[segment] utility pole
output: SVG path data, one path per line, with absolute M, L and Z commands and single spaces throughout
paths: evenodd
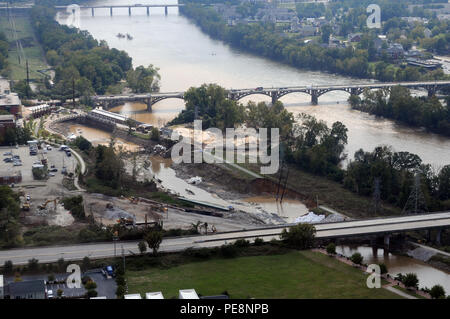
M 411 192 L 402 212 L 407 214 L 412 213 L 416 214 L 426 212 L 428 211 L 425 198 L 423 193 L 421 189 L 421 182 L 420 173 L 416 172 L 414 177 L 414 181 Z
M 379 213 L 379 212 L 381 208 L 381 198 L 380 183 L 380 179 L 378 176 L 374 181 L 373 203 L 373 209 L 375 214 Z
M 123 245 L 121 245 L 122 252 L 123 266 L 123 270 L 125 274 L 125 258 L 124 249 Z
M 289 175 L 289 166 L 287 166 L 287 172 L 283 188 L 283 191 L 281 196 L 280 203 L 282 202 L 286 189 L 287 185 L 287 183 Z
M 75 108 L 75 81 L 73 76 L 72 81 L 72 96 L 73 104 L 73 108 Z
M 29 77 L 29 71 L 28 58 L 26 61 L 26 71 L 27 79 L 26 94 L 28 98 L 29 96 L 29 86 L 30 82 Z

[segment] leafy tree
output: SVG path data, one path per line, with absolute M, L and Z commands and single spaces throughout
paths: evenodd
M 88 290 L 95 289 L 97 288 L 97 284 L 93 281 L 92 280 L 88 281 L 85 285 L 85 288 Z
M 28 261 L 28 269 L 31 271 L 36 271 L 38 268 L 38 260 L 34 258 L 33 258 L 29 260 Z
M 160 131 L 157 127 L 153 127 L 151 131 L 151 140 L 156 141 L 156 142 L 160 141 Z
M 358 265 L 362 263 L 363 259 L 362 255 L 358 252 L 357 252 L 353 254 L 350 259 L 354 264 L 358 264 Z
M 332 255 L 336 254 L 336 247 L 334 243 L 330 243 L 326 246 L 326 250 L 328 254 Z
M 408 288 L 417 288 L 419 281 L 416 274 L 414 273 L 408 273 L 403 277 L 402 281 L 404 285 Z
M 445 293 L 445 289 L 440 285 L 435 285 L 431 288 L 430 293 L 431 297 L 434 299 L 441 299 L 445 298 L 446 294 Z
M 140 241 L 138 244 L 138 248 L 141 254 L 144 254 L 146 252 L 147 248 L 145 241 Z
M 244 121 L 244 110 L 243 106 L 234 101 L 227 98 L 227 93 L 225 89 L 215 84 L 204 84 L 198 88 L 191 87 L 185 94 L 184 97 L 186 107 L 175 119 L 170 122 L 171 125 L 192 122 L 194 121 L 196 108 L 198 112 L 198 119 L 202 121 L 202 126 L 204 130 L 210 127 L 216 127 L 222 130 L 226 128 L 232 128 Z
M 386 274 L 388 271 L 387 267 L 384 263 L 380 263 L 382 264 L 379 264 L 381 274 Z
M 126 291 L 124 286 L 122 285 L 118 285 L 116 291 L 116 295 L 118 299 L 122 299 Z
M 330 36 L 332 32 L 332 29 L 330 25 L 327 24 L 321 27 L 321 38 L 323 43 L 328 43 Z
M 126 76 L 128 85 L 134 93 L 140 93 L 155 92 L 159 91 L 160 83 L 159 85 L 160 76 L 158 72 L 160 68 L 157 68 L 150 64 L 147 68 L 141 65 L 136 68 L 137 69 L 132 69 L 128 71 Z
M 281 239 L 289 245 L 295 247 L 299 249 L 308 249 L 312 247 L 314 241 L 316 230 L 314 226 L 310 224 L 304 223 L 300 223 L 296 225 L 289 227 L 289 230 L 284 229 L 281 235 Z
M 89 289 L 87 293 L 87 296 L 90 298 L 96 297 L 98 296 L 98 292 L 94 289 Z
M 85 272 L 86 271 L 91 268 L 91 262 L 89 257 L 87 256 L 85 256 L 82 261 L 82 268 Z
M 152 249 L 154 255 L 157 255 L 157 252 L 162 241 L 162 234 L 160 231 L 152 230 L 148 232 L 147 233 L 144 238 L 148 245 L 148 247 Z
M 8 260 L 4 262 L 3 271 L 5 274 L 9 274 L 12 273 L 13 269 L 13 262 L 10 260 Z
M 82 136 L 78 136 L 73 142 L 73 144 L 77 146 L 80 150 L 85 151 L 89 151 L 92 147 L 92 143 L 87 140 L 87 139 Z
M 49 282 L 53 282 L 55 279 L 55 278 L 54 274 L 50 274 L 49 276 L 48 274 L 48 280 Z

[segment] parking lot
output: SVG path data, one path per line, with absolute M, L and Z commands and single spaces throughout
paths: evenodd
M 26 200 L 28 194 L 30 198 L 30 211 L 26 212 L 28 217 L 36 215 L 38 206 L 43 204 L 48 200 L 52 200 L 66 196 L 73 192 L 63 186 L 63 180 L 64 176 L 61 171 L 64 165 L 68 172 L 74 172 L 78 163 L 76 159 L 73 155 L 69 157 L 65 152 L 61 151 L 54 147 L 50 150 L 38 150 L 42 154 L 34 155 L 30 155 L 30 150 L 28 146 L 22 146 L 18 147 L 0 147 L 2 160 L 0 162 L 0 171 L 20 171 L 22 176 L 22 182 L 14 185 L 15 189 L 23 191 L 24 195 L 21 199 L 22 203 Z M 37 180 L 33 179 L 32 166 L 40 161 L 43 157 L 47 158 L 48 169 L 53 165 L 57 172 L 52 172 L 47 179 Z M 12 162 L 6 162 L 2 159 L 13 157 L 10 155 L 3 155 L 10 152 L 20 157 L 21 165 L 16 167 Z

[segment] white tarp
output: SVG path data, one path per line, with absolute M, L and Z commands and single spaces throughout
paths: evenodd
M 189 184 L 193 184 L 196 185 L 202 182 L 202 178 L 198 176 L 196 176 L 191 178 L 187 181 Z
M 298 217 L 295 219 L 294 223 L 318 223 L 322 221 L 325 217 L 325 215 L 316 215 L 315 213 L 311 212 L 308 213 L 308 214 Z

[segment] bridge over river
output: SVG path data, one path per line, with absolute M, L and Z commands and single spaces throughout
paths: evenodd
M 328 92 L 335 91 L 343 91 L 353 95 L 361 95 L 365 90 L 380 89 L 386 89 L 390 90 L 392 87 L 399 86 L 405 87 L 411 89 L 425 89 L 430 97 L 443 88 L 450 87 L 450 81 L 424 81 L 420 82 L 385 82 L 369 84 L 337 85 L 305 86 L 276 87 L 268 88 L 263 87 L 243 89 L 235 89 L 227 90 L 228 98 L 236 101 L 242 98 L 250 95 L 259 94 L 266 95 L 272 98 L 272 104 L 285 95 L 292 93 L 304 93 L 310 95 L 312 104 L 317 104 L 320 96 Z M 157 92 L 153 93 L 92 96 L 94 102 L 102 104 L 105 109 L 124 103 L 124 102 L 137 101 L 147 104 L 147 110 L 151 112 L 153 104 L 165 99 L 173 98 L 184 99 L 184 92 L 166 92 L 164 93 Z
M 165 7 L 165 15 L 168 15 L 168 7 L 180 7 L 185 5 L 183 4 L 125 4 L 123 5 L 82 5 L 78 7 L 81 9 L 91 9 L 92 16 L 96 15 L 95 14 L 95 9 L 110 8 L 110 16 L 113 16 L 113 8 L 128 8 L 128 13 L 130 17 L 132 13 L 132 8 L 146 8 L 147 15 L 150 15 L 150 8 Z M 64 10 L 70 9 L 75 10 L 75 7 L 67 6 L 55 6 L 55 9 Z

